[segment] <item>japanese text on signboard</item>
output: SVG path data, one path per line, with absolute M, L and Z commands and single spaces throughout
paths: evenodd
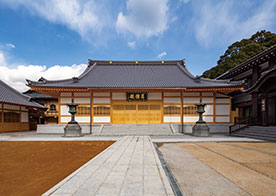
M 147 101 L 147 93 L 143 92 L 127 92 L 127 101 Z

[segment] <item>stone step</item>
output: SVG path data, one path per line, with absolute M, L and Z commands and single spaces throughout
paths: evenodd
M 272 138 L 264 136 L 249 135 L 240 133 L 233 133 L 235 134 L 231 134 L 231 136 L 240 137 L 245 137 L 250 138 L 263 140 L 276 142 L 276 138 Z

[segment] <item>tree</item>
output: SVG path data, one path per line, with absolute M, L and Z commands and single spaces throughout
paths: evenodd
M 242 40 L 234 43 L 230 46 L 228 48 L 218 61 L 216 66 L 204 72 L 202 76 L 206 78 L 211 78 L 211 79 L 215 78 L 224 73 L 230 69 L 238 65 L 259 53 L 267 49 L 276 44 L 276 34 L 272 33 L 268 31 L 262 30 L 262 31 L 258 32 L 251 36 L 251 38 Z

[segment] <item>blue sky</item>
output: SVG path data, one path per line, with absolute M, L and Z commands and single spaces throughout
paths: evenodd
M 51 79 L 60 79 L 79 75 L 85 68 L 88 58 L 99 60 L 172 60 L 185 58 L 188 69 L 195 75 L 201 75 L 203 71 L 215 66 L 217 61 L 231 43 L 246 38 L 258 31 L 264 29 L 276 33 L 276 0 L 229 0 L 225 1 L 217 0 L 101 0 L 42 0 L 38 1 L 30 0 L 0 0 L 0 78 L 20 91 L 28 89 L 24 84 L 26 78 L 37 80 L 41 76 Z

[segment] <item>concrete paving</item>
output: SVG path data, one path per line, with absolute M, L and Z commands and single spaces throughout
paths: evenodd
M 169 183 L 169 181 L 163 169 L 150 137 L 146 136 L 126 136 L 121 138 L 115 143 L 63 180 L 44 194 L 42 196 L 88 196 L 104 196 L 122 195 L 130 196 L 128 195 L 166 196 L 170 196 L 174 195 Z

